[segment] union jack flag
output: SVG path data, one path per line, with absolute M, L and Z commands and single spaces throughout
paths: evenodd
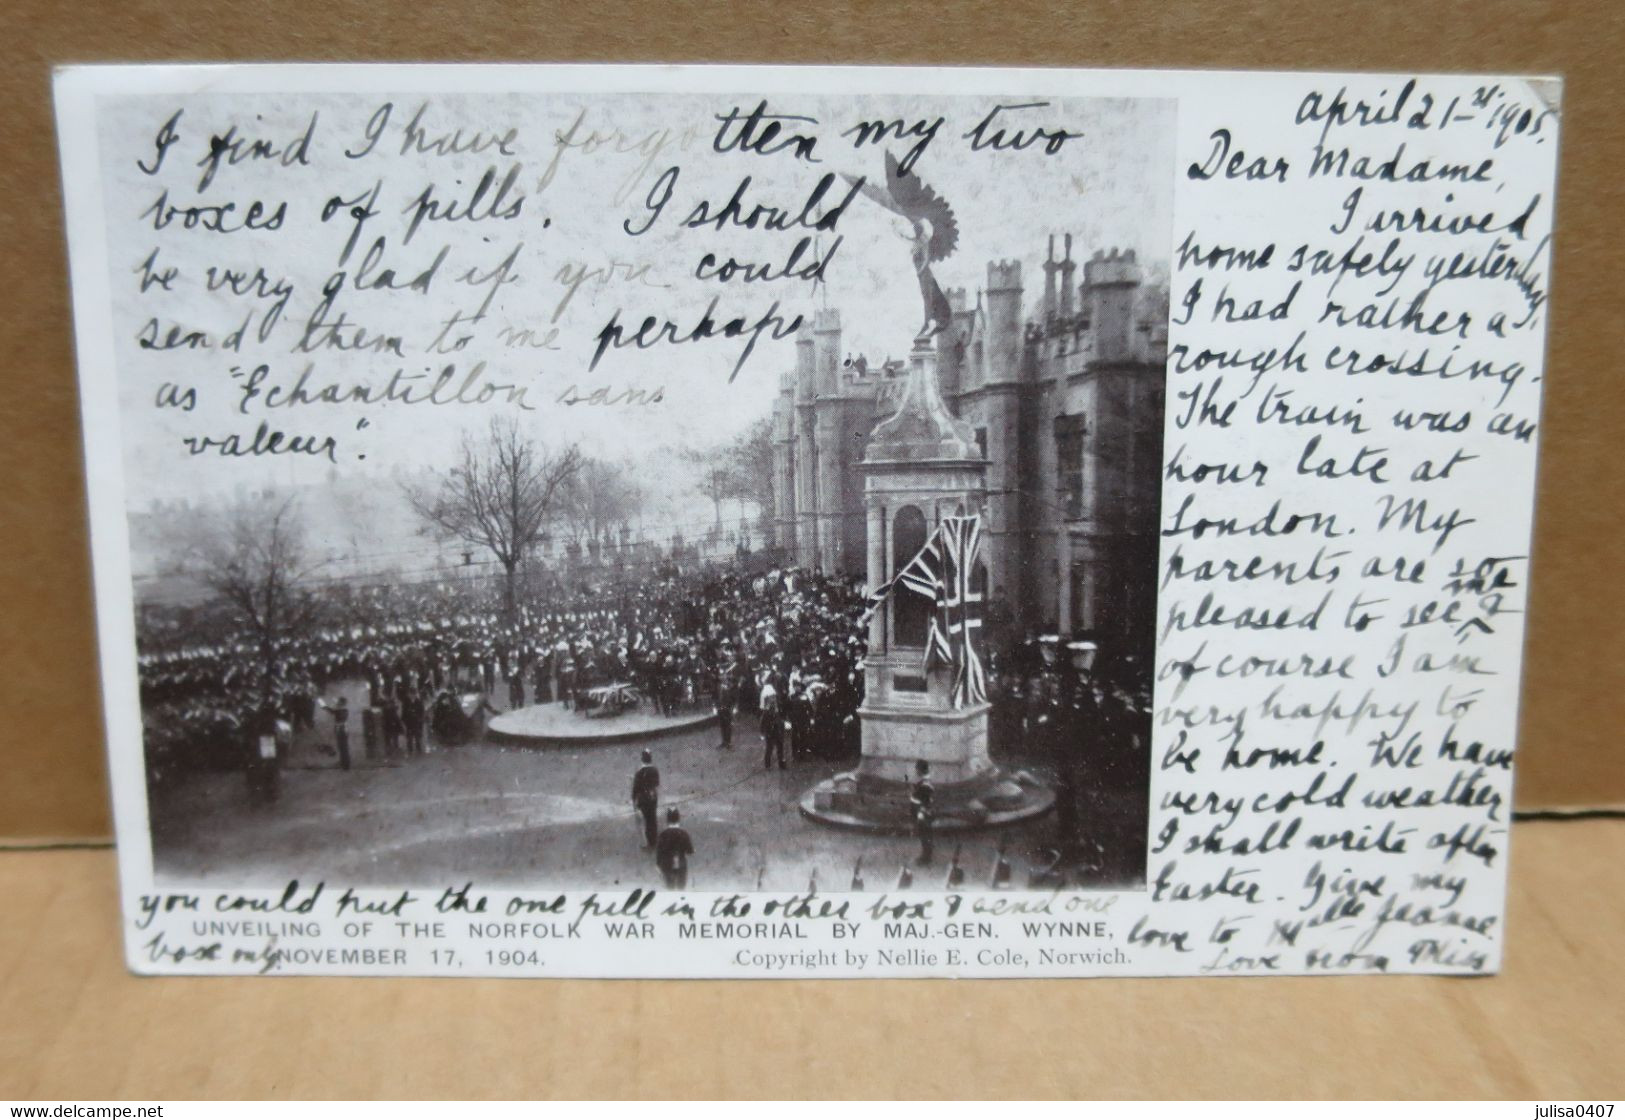
M 955 708 L 986 702 L 986 675 L 977 650 L 976 635 L 982 626 L 983 592 L 974 587 L 981 537 L 979 517 L 946 517 L 937 534 L 944 561 L 937 610 L 932 621 L 933 636 L 927 651 L 928 665 L 934 649 L 940 652 L 945 646 L 954 670 L 952 697 Z
M 986 673 L 977 651 L 975 635 L 982 625 L 983 593 L 972 586 L 982 537 L 978 516 L 946 517 L 919 553 L 887 583 L 871 592 L 861 621 L 865 623 L 898 585 L 932 600 L 935 607 L 929 626 L 925 654 L 925 669 L 939 662 L 954 666 L 951 701 L 955 708 L 986 702 Z

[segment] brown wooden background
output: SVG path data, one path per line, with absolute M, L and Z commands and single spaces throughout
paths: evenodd
M 1614 582 L 1625 541 L 1625 475 L 1617 449 L 1625 430 L 1625 396 L 1615 384 L 1625 340 L 1618 265 L 1625 208 L 1625 68 L 1619 0 L 1363 0 L 1357 3 L 1216 0 L 875 3 L 702 3 L 650 0 L 527 3 L 511 0 L 238 3 L 226 0 L 9 0 L 5 65 L 0 68 L 0 581 L 0 838 L 93 838 L 109 834 L 67 279 L 49 78 L 52 65 L 71 62 L 276 60 L 697 61 L 1302 69 L 1561 74 L 1566 83 L 1550 354 L 1541 440 L 1540 497 L 1517 783 L 1521 808 L 1625 804 L 1625 753 L 1614 740 L 1625 719 L 1625 584 Z

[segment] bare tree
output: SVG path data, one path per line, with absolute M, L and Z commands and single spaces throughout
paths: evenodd
M 554 454 L 526 435 L 512 417 L 492 418 L 487 434 L 481 438 L 465 435 L 460 448 L 458 464 L 442 477 L 438 486 L 423 488 L 406 485 L 406 494 L 415 511 L 436 531 L 490 552 L 504 571 L 506 608 L 511 616 L 517 611 L 517 571 L 528 549 L 540 536 L 553 513 L 562 488 L 580 470 L 583 459 L 575 445 Z
M 275 686 L 279 651 L 286 642 L 306 632 L 316 620 L 320 604 L 307 583 L 318 567 L 307 554 L 303 526 L 294 497 L 242 501 L 214 517 L 201 519 L 187 548 L 184 565 L 198 580 L 226 601 L 257 640 L 262 672 L 262 699 L 269 699 Z
M 622 464 L 596 459 L 585 459 L 565 487 L 564 519 L 574 540 L 603 540 L 607 534 L 637 516 L 643 496 L 630 471 Z

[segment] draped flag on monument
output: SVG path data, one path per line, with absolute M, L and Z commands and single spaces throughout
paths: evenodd
M 943 562 L 937 611 L 932 620 L 933 637 L 927 652 L 941 644 L 948 648 L 954 669 L 952 700 L 955 707 L 986 702 L 985 672 L 972 637 L 982 625 L 983 593 L 974 586 L 981 535 L 979 517 L 946 517 L 937 534 Z
M 982 537 L 978 516 L 945 518 L 920 552 L 888 582 L 870 592 L 861 621 L 864 626 L 898 585 L 932 600 L 935 609 L 929 625 L 925 657 L 926 669 L 939 660 L 954 667 L 951 701 L 956 708 L 986 701 L 986 676 L 972 636 L 982 625 L 983 594 L 972 585 Z

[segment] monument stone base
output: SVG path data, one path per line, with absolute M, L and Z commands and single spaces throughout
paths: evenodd
M 1008 772 L 994 765 L 986 753 L 986 704 L 975 708 L 943 712 L 866 708 L 860 711 L 864 729 L 863 757 L 856 769 L 836 775 L 809 790 L 801 799 L 801 810 L 807 817 L 830 825 L 887 832 L 907 832 L 914 827 L 911 799 L 917 760 L 930 763 L 935 831 L 948 832 L 1007 825 L 1042 815 L 1053 807 L 1056 794 L 1044 783 L 1026 771 Z

